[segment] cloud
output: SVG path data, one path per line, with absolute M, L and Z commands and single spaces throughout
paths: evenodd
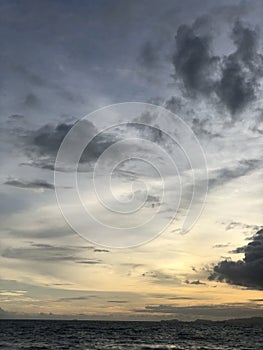
M 3 183 L 6 185 L 12 186 L 25 189 L 46 190 L 44 189 L 52 190 L 54 189 L 54 185 L 43 180 L 28 181 L 24 181 L 17 179 L 10 179 Z
M 191 281 L 187 280 L 185 282 L 186 284 L 195 285 L 206 285 L 206 283 L 202 282 L 199 280 L 195 280 Z
M 100 264 L 102 260 L 95 259 L 89 258 L 91 259 L 83 258 L 80 253 L 85 247 L 65 246 L 56 246 L 49 244 L 36 244 L 32 243 L 30 247 L 10 248 L 2 249 L 1 256 L 8 259 L 15 259 L 33 261 L 58 262 L 60 261 L 65 262 L 73 262 L 79 264 Z
M 262 75 L 263 61 L 263 56 L 257 52 L 257 42 L 258 40 L 256 31 L 244 26 L 240 21 L 237 21 L 234 26 L 232 33 L 232 38 L 236 47 L 236 51 L 223 59 L 221 80 L 216 84 L 216 91 L 221 100 L 233 114 L 241 110 L 252 101 L 256 99 L 256 92 L 259 83 L 259 79 Z
M 72 102 L 76 101 L 78 102 L 82 102 L 82 98 L 64 88 L 63 85 L 58 84 L 52 81 L 52 79 L 48 79 L 39 73 L 37 74 L 30 70 L 24 65 L 20 64 L 17 64 L 12 67 L 15 72 L 22 77 L 22 79 L 30 83 L 33 88 L 44 88 L 48 90 L 54 91 L 58 96 Z M 24 103 L 30 107 L 38 107 L 39 103 L 39 99 L 33 94 L 31 93 L 27 95 Z
M 231 244 L 229 243 L 225 244 L 216 244 L 211 247 L 213 248 L 224 248 L 229 246 Z
M 30 208 L 31 204 L 24 196 L 17 196 L 17 193 L 6 193 L 2 192 L 0 196 L 0 215 L 6 216 L 11 214 L 9 213 L 15 213 L 22 212 Z
M 52 225 L 49 227 L 45 227 L 21 229 L 9 229 L 8 232 L 8 236 L 13 238 L 14 239 L 27 238 L 31 239 L 40 238 L 52 239 L 53 238 L 57 239 L 58 238 L 68 236 L 72 236 L 72 230 L 67 226 L 58 226 Z
M 236 261 L 228 260 L 224 260 L 220 262 L 213 267 L 213 272 L 210 274 L 209 279 L 227 283 L 235 285 L 238 285 L 250 288 L 262 290 L 263 288 L 263 229 L 261 229 L 253 236 L 251 242 L 246 246 L 238 248 L 233 252 L 238 253 L 244 253 L 245 255 L 244 259 Z
M 181 282 L 173 273 L 169 273 L 156 270 L 151 271 L 143 272 L 142 277 L 149 279 L 152 283 L 163 284 L 181 284 Z
M 20 120 L 24 119 L 25 118 L 24 115 L 20 114 L 13 114 L 9 116 L 9 119 Z
M 169 297 L 166 299 L 171 300 L 195 300 L 198 298 L 189 297 L 185 297 L 181 296 L 183 297 L 177 296 L 179 297 Z
M 236 228 L 240 229 L 247 230 L 249 229 L 251 233 L 251 230 L 256 231 L 260 229 L 261 227 L 257 225 L 246 224 L 239 222 L 233 221 L 229 223 L 228 223 L 225 228 L 226 231 L 232 230 Z M 248 232 L 246 231 L 245 231 L 246 233 Z
M 210 140 L 213 138 L 221 138 L 222 136 L 221 134 L 217 132 L 213 132 L 209 130 L 209 127 L 208 120 L 206 119 L 193 118 L 192 123 L 192 129 L 196 136 L 197 135 L 199 137 L 204 137 L 209 139 Z
M 156 67 L 159 63 L 160 59 L 160 51 L 152 42 L 148 41 L 141 47 L 141 49 L 139 55 L 138 60 L 141 65 L 147 69 L 151 69 L 156 68 Z
M 29 145 L 29 150 L 35 153 L 39 156 L 44 156 L 55 157 L 62 141 L 71 128 L 72 128 L 73 124 L 60 123 L 54 126 L 55 125 L 48 124 L 43 126 L 37 130 L 30 132 L 27 137 Z
M 40 100 L 35 94 L 31 93 L 29 94 L 25 97 L 24 103 L 23 103 L 25 107 L 31 108 L 35 108 L 39 107 L 41 103 Z
M 249 14 L 250 11 L 253 10 L 254 5 L 256 5 L 256 2 L 252 4 L 251 2 L 245 1 L 241 1 L 236 4 L 220 5 L 213 7 L 210 12 L 215 17 L 213 18 L 218 18 L 221 20 L 228 21 L 226 22 L 232 23 L 238 18 L 243 16 Z
M 215 317 L 218 319 L 222 319 L 240 317 L 248 317 L 263 316 L 263 309 L 261 309 L 256 305 L 252 305 L 248 303 L 237 303 L 235 304 L 229 304 L 209 305 L 187 306 L 180 306 L 168 304 L 152 305 L 146 305 L 144 309 L 136 309 L 132 311 L 142 313 L 150 313 L 148 314 L 157 313 L 172 315 L 175 317 L 186 319 L 207 318 L 211 318 Z
M 240 21 L 236 21 L 231 34 L 231 38 L 235 46 L 235 51 L 225 56 L 215 56 L 212 52 L 211 37 L 205 34 L 198 33 L 197 27 L 198 19 L 190 26 L 185 24 L 178 27 L 176 38 L 176 49 L 172 60 L 175 70 L 175 79 L 181 81 L 186 91 L 190 96 L 195 97 L 201 94 L 211 97 L 213 94 L 217 96 L 222 104 L 227 108 L 232 115 L 243 110 L 251 101 L 255 100 L 260 80 L 262 77 L 263 57 L 258 51 L 258 33 L 254 30 L 245 25 Z
M 91 296 L 80 296 L 78 297 L 71 297 L 61 298 L 56 301 L 59 302 L 66 302 L 79 301 L 83 301 L 87 300 L 91 298 Z
M 129 302 L 126 300 L 110 300 L 106 301 L 109 303 L 124 304 Z
M 94 248 L 94 252 L 104 253 L 105 251 L 106 253 L 111 251 L 108 250 L 106 249 L 100 249 L 96 248 L 95 250 Z
M 230 181 L 249 174 L 253 171 L 255 171 L 260 166 L 261 162 L 261 160 L 257 159 L 243 159 L 238 162 L 235 166 L 222 168 L 223 169 L 216 170 L 210 173 L 209 186 L 210 189 L 220 186 L 221 186 Z
M 13 297 L 17 297 L 22 296 L 27 293 L 27 291 L 21 290 L 1 290 L 0 293 L 0 297 L 3 296 Z
M 212 74 L 218 61 L 218 57 L 212 55 L 210 45 L 211 39 L 207 36 L 200 36 L 195 33 L 194 25 L 191 27 L 187 25 L 180 25 L 177 31 L 176 38 L 176 49 L 174 54 L 172 60 L 176 73 L 175 78 L 180 78 L 183 82 L 187 92 L 194 96 L 197 93 L 208 93 L 214 84 L 212 80 Z
M 25 139 L 26 144 L 25 149 L 27 154 L 32 161 L 26 165 L 31 165 L 45 169 L 52 170 L 54 169 L 54 164 L 57 153 L 64 138 L 74 125 L 74 123 L 58 123 L 57 125 L 47 124 L 38 129 L 28 133 Z M 80 162 L 83 163 L 95 160 L 107 147 L 113 143 L 113 141 L 108 134 L 100 135 L 93 124 L 86 120 L 85 122 L 85 127 L 79 128 L 79 137 L 95 137 L 90 143 L 82 155 Z
M 158 127 L 153 127 L 143 124 L 143 121 L 137 122 L 138 118 L 134 121 L 122 126 L 114 126 L 106 132 L 100 133 L 94 125 L 94 124 L 87 120 L 81 120 L 78 128 L 74 133 L 74 139 L 71 143 L 77 143 L 78 139 L 85 138 L 91 140 L 86 147 L 83 152 L 80 159 L 80 165 L 87 165 L 89 169 L 103 152 L 116 142 L 127 139 L 127 137 L 138 139 L 143 138 L 156 143 L 168 145 L 172 142 Z M 54 165 L 58 150 L 63 140 L 70 130 L 74 127 L 75 123 L 60 123 L 56 124 L 47 124 L 34 131 L 26 132 L 25 130 L 26 135 L 22 137 L 24 144 L 24 150 L 31 161 L 22 163 L 19 165 L 27 165 L 49 170 L 54 170 Z M 71 171 L 70 164 L 67 167 L 57 169 L 64 171 Z M 142 146 L 138 140 L 138 149 L 142 149 Z M 146 117 L 144 114 L 142 118 Z

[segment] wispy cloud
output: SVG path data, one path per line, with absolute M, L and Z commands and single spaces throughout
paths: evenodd
M 44 190 L 48 189 L 49 190 L 54 190 L 54 185 L 50 183 L 43 180 L 26 181 L 17 179 L 10 179 L 6 181 L 3 184 L 11 186 L 25 189 Z

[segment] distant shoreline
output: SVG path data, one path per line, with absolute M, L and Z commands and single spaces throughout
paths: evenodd
M 105 322 L 103 323 L 111 322 L 116 323 L 120 322 L 131 323 L 159 323 L 178 324 L 182 323 L 191 324 L 207 324 L 205 325 L 214 324 L 240 324 L 259 325 L 263 325 L 263 317 L 239 318 L 220 320 L 199 319 L 188 321 L 180 320 L 176 319 L 162 320 L 103 320 L 87 319 L 63 318 L 65 319 L 59 318 L 5 318 L 0 318 L 0 322 L 3 321 L 40 321 L 73 322 Z

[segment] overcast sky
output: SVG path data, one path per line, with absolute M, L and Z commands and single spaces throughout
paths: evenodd
M 0 158 L 2 164 L 0 198 L 1 219 L 0 252 L 0 317 L 63 317 L 109 319 L 153 319 L 174 318 L 185 319 L 263 316 L 263 233 L 262 229 L 263 189 L 262 185 L 263 143 L 263 33 L 262 20 L 263 2 L 258 1 L 209 1 L 146 0 L 120 1 L 2 0 L 0 4 L 1 68 L 0 99 L 1 107 Z M 112 109 L 92 114 L 73 136 L 73 142 L 96 136 L 81 156 L 79 167 L 80 192 L 87 208 L 108 227 L 115 227 L 112 231 L 104 231 L 100 225 L 85 220 L 75 205 L 71 164 L 57 165 L 59 183 L 57 191 L 61 194 L 67 213 L 90 241 L 77 234 L 65 220 L 57 203 L 54 180 L 55 159 L 61 142 L 78 120 L 102 107 L 123 102 L 137 102 L 155 104 L 169 111 L 161 113 L 154 107 L 132 107 L 125 105 L 117 124 L 126 121 L 128 125 L 116 126 L 100 134 L 99 130 L 113 125 Z M 195 171 L 197 195 L 191 210 L 196 219 L 205 203 L 204 210 L 194 226 L 184 235 L 181 230 L 193 195 L 190 170 Z M 125 200 L 137 207 L 143 202 L 145 206 L 131 217 L 113 215 L 126 207 Z M 113 165 L 118 168 L 112 186 L 116 198 L 108 197 L 107 169 Z M 179 198 L 178 179 L 170 158 L 175 160 L 181 176 L 183 193 L 176 217 L 172 222 Z M 95 184 L 105 205 L 102 211 L 94 200 L 95 196 L 89 185 L 96 170 Z M 147 221 L 147 228 L 138 228 L 132 236 L 123 236 L 126 226 L 139 227 L 142 220 Z M 205 200 L 205 165 L 198 141 L 204 151 L 207 164 L 209 190 Z M 66 156 L 69 161 L 75 154 L 69 146 Z M 117 167 L 126 155 L 133 159 Z M 144 183 L 150 192 L 144 197 Z M 185 159 L 181 146 L 188 151 Z

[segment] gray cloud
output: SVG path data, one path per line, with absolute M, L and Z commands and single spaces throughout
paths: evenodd
M 109 250 L 105 249 L 100 249 L 96 248 L 95 250 L 94 248 L 94 252 L 104 253 L 105 252 L 106 253 L 111 252 Z
M 36 244 L 32 243 L 30 247 L 13 248 L 9 248 L 1 250 L 1 256 L 5 258 L 12 259 L 27 260 L 31 261 L 54 262 L 62 261 L 67 262 L 74 262 L 80 264 L 100 264 L 102 260 L 94 259 L 89 259 L 82 257 L 80 253 L 83 247 L 65 246 L 56 246 L 49 244 Z
M 256 5 L 256 2 L 252 4 L 251 2 L 245 1 L 240 1 L 239 3 L 235 4 L 219 5 L 212 8 L 210 12 L 214 17 L 214 18 L 218 18 L 219 20 L 223 20 L 232 23 L 238 18 L 248 14 L 250 11 L 254 9 L 254 5 Z
M 29 93 L 25 98 L 25 99 L 23 103 L 25 107 L 34 108 L 38 108 L 41 104 L 40 100 L 35 94 L 31 93 Z
M 210 45 L 210 38 L 207 36 L 200 36 L 196 34 L 194 29 L 196 21 L 192 27 L 185 25 L 179 26 L 176 36 L 176 50 L 173 57 L 173 63 L 176 73 L 175 78 L 181 78 L 186 89 L 191 95 L 195 95 L 197 93 L 204 93 L 206 94 L 210 91 L 214 84 L 212 78 L 212 74 L 219 59 L 218 57 L 212 55 Z
M 192 129 L 196 136 L 197 135 L 199 137 L 204 137 L 209 139 L 222 137 L 222 135 L 220 133 L 216 132 L 216 133 L 209 130 L 208 120 L 206 119 L 193 118 L 192 123 Z
M 213 245 L 212 249 L 213 248 L 224 248 L 229 246 L 231 244 L 229 243 L 225 244 L 217 244 Z
M 50 227 L 46 227 L 42 228 L 42 227 L 35 229 L 9 229 L 8 232 L 8 236 L 15 238 L 15 239 L 20 238 L 27 238 L 31 239 L 38 238 L 45 238 L 49 239 L 62 237 L 69 236 L 73 234 L 72 230 L 69 227 L 65 226 L 54 226 Z
M 147 278 L 153 283 L 162 284 L 181 284 L 181 282 L 174 274 L 155 270 L 151 271 L 143 272 L 142 277 Z
M 81 97 L 69 91 L 61 85 L 53 82 L 52 80 L 45 77 L 40 73 L 36 74 L 35 72 L 30 70 L 24 65 L 20 64 L 17 64 L 12 67 L 14 71 L 20 75 L 22 79 L 27 81 L 35 88 L 44 88 L 50 91 L 51 90 L 55 92 L 58 96 L 72 102 L 76 101 L 77 102 L 83 102 Z M 38 107 L 40 104 L 39 98 L 35 94 L 29 93 L 26 97 L 24 104 L 29 107 Z
M 25 139 L 25 150 L 32 162 L 25 164 L 42 168 L 43 169 L 53 170 L 56 156 L 63 139 L 74 125 L 74 123 L 60 123 L 56 125 L 48 124 L 34 131 L 28 133 Z M 114 142 L 111 135 L 107 134 L 99 134 L 93 124 L 86 120 L 84 129 L 86 133 L 79 136 L 82 137 L 90 137 L 95 136 L 84 151 L 82 156 L 79 162 L 84 163 L 96 160 L 102 152 Z M 81 127 L 80 133 L 84 130 Z
M 27 199 L 22 196 L 17 196 L 17 194 L 15 193 L 11 193 L 7 194 L 2 192 L 0 196 L 0 215 L 4 215 L 4 216 L 8 215 L 12 213 L 22 212 L 28 209 L 31 205 L 28 201 Z
M 175 317 L 181 318 L 189 320 L 190 319 L 215 317 L 218 319 L 222 319 L 238 317 L 248 317 L 263 316 L 263 310 L 259 308 L 255 305 L 251 306 L 251 304 L 247 303 L 237 303 L 235 304 L 207 305 L 191 306 L 180 306 L 164 304 L 160 305 L 148 305 L 143 309 L 136 309 L 132 311 L 142 313 L 154 313 L 169 314 Z
M 112 128 L 106 132 L 100 133 L 90 121 L 86 120 L 80 122 L 83 123 L 83 127 L 80 127 L 78 133 L 80 138 L 86 137 L 91 139 L 91 140 L 83 152 L 80 161 L 81 165 L 86 164 L 92 165 L 106 149 L 116 142 L 126 139 L 128 134 L 132 137 L 143 138 L 153 142 L 167 145 L 173 141 L 157 127 L 151 127 L 136 121 L 120 127 L 117 126 Z M 36 130 L 28 132 L 24 131 L 26 135 L 22 136 L 25 152 L 30 159 L 30 161 L 26 163 L 21 163 L 21 165 L 27 165 L 49 170 L 54 170 L 54 165 L 57 153 L 64 138 L 74 125 L 74 123 L 59 123 L 55 125 L 47 124 Z M 69 169 L 63 168 L 57 170 L 70 171 L 70 166 Z M 138 147 L 140 147 L 139 142 L 138 143 Z
M 254 231 L 256 231 L 260 229 L 262 227 L 257 225 L 246 224 L 239 222 L 233 221 L 229 223 L 228 223 L 225 228 L 226 231 L 232 230 L 236 228 L 240 229 L 245 230 L 246 234 L 248 229 L 249 230 L 251 234 L 251 230 Z
M 24 115 L 20 114 L 13 114 L 9 116 L 9 119 L 20 120 L 24 119 L 26 117 Z
M 231 168 L 223 168 L 210 173 L 209 186 L 210 189 L 223 185 L 228 182 L 234 179 L 247 175 L 256 170 L 260 166 L 261 162 L 261 160 L 255 159 L 243 159 L 245 160 L 240 160 L 237 164 Z
M 191 281 L 187 280 L 185 282 L 186 284 L 195 285 L 205 285 L 207 284 L 199 280 L 195 280 Z
M 83 301 L 88 300 L 93 296 L 81 296 L 77 297 L 71 297 L 61 298 L 56 301 L 58 302 L 66 302 L 79 301 Z
M 169 297 L 166 299 L 171 300 L 195 300 L 198 298 L 186 297 L 182 297 L 184 296 L 180 297 Z
M 55 126 L 49 124 L 29 133 L 26 140 L 28 142 L 26 146 L 28 151 L 29 152 L 34 155 L 35 153 L 39 157 L 49 157 L 52 161 L 56 155 L 62 141 L 71 128 L 72 128 L 73 124 L 60 123 Z
M 109 303 L 124 304 L 129 302 L 126 300 L 110 300 L 106 301 Z
M 257 52 L 257 42 L 258 40 L 256 31 L 242 25 L 241 21 L 237 21 L 234 26 L 232 33 L 232 38 L 236 47 L 236 51 L 223 59 L 221 80 L 217 84 L 216 91 L 221 100 L 233 114 L 241 110 L 252 101 L 256 99 L 256 92 L 259 83 L 259 79 L 262 75 L 263 61 L 263 56 Z
M 147 69 L 154 69 L 159 64 L 160 58 L 160 51 L 156 45 L 149 41 L 147 41 L 141 48 L 139 53 L 138 60 L 141 65 Z
M 47 189 L 52 190 L 54 189 L 54 185 L 43 180 L 28 181 L 24 181 L 16 179 L 10 179 L 3 183 L 6 185 L 12 186 L 20 188 L 29 189 L 39 189 L 43 190 Z
M 241 21 L 236 21 L 232 31 L 231 37 L 236 48 L 234 52 L 224 57 L 216 56 L 212 54 L 211 38 L 203 34 L 199 34 L 196 29 L 197 19 L 192 26 L 182 25 L 178 28 L 176 38 L 176 49 L 173 58 L 173 64 L 176 72 L 175 78 L 181 80 L 188 94 L 194 97 L 201 94 L 211 97 L 211 93 L 216 94 L 224 106 L 233 114 L 237 113 L 246 107 L 251 101 L 255 100 L 260 78 L 262 77 L 263 61 L 263 57 L 258 51 L 258 35 L 256 31 L 246 26 Z
M 228 260 L 223 260 L 213 267 L 213 271 L 208 278 L 211 280 L 216 280 L 222 282 L 224 281 L 230 284 L 238 285 L 261 290 L 263 289 L 263 228 L 254 235 L 251 241 L 247 246 L 238 248 L 233 253 L 244 253 L 245 255 L 244 259 L 236 261 Z

